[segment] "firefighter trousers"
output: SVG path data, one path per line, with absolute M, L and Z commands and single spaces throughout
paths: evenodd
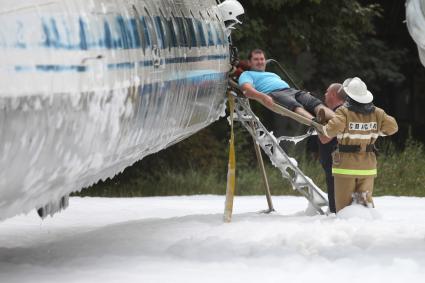
M 353 193 L 366 193 L 366 199 L 367 203 L 373 204 L 372 196 L 374 184 L 374 177 L 345 177 L 347 176 L 342 177 L 338 175 L 334 175 L 335 196 L 336 212 L 351 204 L 353 200 Z

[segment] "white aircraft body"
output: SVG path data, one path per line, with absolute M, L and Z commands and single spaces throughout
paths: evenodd
M 419 57 L 421 62 L 425 67 L 425 0 L 408 0 L 406 3 L 406 20 L 408 29 L 410 34 L 414 40 L 417 45 L 418 49 Z
M 193 134 L 224 115 L 227 74 L 230 69 L 229 42 L 223 16 L 215 1 L 211 0 L 0 0 L 0 126 L 0 220 L 52 203 L 57 203 L 70 193 L 91 185 L 101 179 L 112 177 L 145 156 L 158 151 Z

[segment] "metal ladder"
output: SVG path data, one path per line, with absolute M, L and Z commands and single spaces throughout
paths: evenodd
M 308 200 L 311 206 L 317 213 L 322 215 L 325 214 L 324 208 L 329 206 L 326 194 L 318 187 L 314 183 L 314 182 L 299 169 L 296 160 L 288 156 L 284 150 L 279 146 L 279 140 L 273 134 L 268 131 L 251 109 L 249 103 L 249 99 L 238 96 L 233 92 L 235 99 L 235 120 L 241 122 L 257 143 L 260 146 L 270 159 L 273 165 L 281 171 L 283 177 L 289 180 L 294 190 L 298 191 L 302 195 Z

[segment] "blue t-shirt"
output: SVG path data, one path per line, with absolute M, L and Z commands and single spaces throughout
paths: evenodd
M 246 83 L 251 84 L 257 91 L 268 94 L 274 91 L 289 88 L 289 85 L 278 76 L 277 74 L 269 72 L 253 71 L 244 71 L 239 78 L 239 85 L 241 86 Z

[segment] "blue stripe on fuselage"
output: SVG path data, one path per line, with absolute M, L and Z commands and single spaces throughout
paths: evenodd
M 20 65 L 14 66 L 15 72 L 29 72 L 33 71 L 46 72 L 86 72 L 90 69 L 84 65 L 56 65 L 52 64 L 40 65 L 41 64 L 33 66 Z M 167 65 L 179 63 L 189 63 L 205 61 L 210 61 L 223 60 L 228 58 L 228 55 L 224 54 L 218 55 L 210 55 L 191 57 L 181 57 L 162 59 L 160 63 L 162 66 L 163 64 Z M 137 63 L 141 67 L 148 67 L 153 66 L 153 60 L 143 60 L 145 61 L 133 62 L 129 62 L 111 63 L 107 64 L 107 69 L 131 69 L 135 68 Z
M 179 84 L 180 83 L 186 83 L 194 85 L 208 84 L 223 80 L 227 78 L 227 71 L 222 73 L 209 73 L 199 74 L 193 75 L 178 79 L 172 79 L 155 83 L 144 84 L 139 86 L 138 89 L 140 95 L 147 95 L 153 93 L 164 91 L 169 89 L 173 83 Z
M 162 50 L 168 46 L 173 47 L 181 47 L 196 48 L 201 47 L 224 46 L 228 43 L 226 38 L 221 38 L 223 32 L 219 22 L 204 23 L 198 19 L 187 17 L 174 17 L 177 22 L 191 21 L 195 26 L 193 30 L 199 38 L 198 43 L 195 39 L 190 42 L 185 43 L 177 40 L 175 32 L 169 24 L 169 20 L 158 16 L 153 16 L 155 24 L 150 30 L 145 16 L 141 16 L 139 20 L 136 18 L 126 18 L 120 15 L 113 18 L 100 17 L 92 20 L 100 22 L 94 25 L 89 25 L 87 20 L 80 17 L 76 19 L 78 25 L 74 28 L 72 22 L 61 21 L 60 18 L 46 17 L 41 18 L 41 30 L 44 40 L 38 43 L 40 45 L 32 46 L 24 43 L 12 45 L 17 48 L 22 48 L 41 47 L 51 49 L 82 50 L 97 49 L 135 49 L 142 48 L 142 38 L 140 37 L 139 30 L 144 33 L 144 43 L 146 48 L 152 48 L 153 42 L 152 37 L 157 37 L 159 46 Z M 72 37 L 68 34 L 62 34 L 58 31 L 70 32 L 75 33 Z M 163 28 L 159 23 L 163 23 L 167 28 L 167 32 Z M 140 29 L 136 28 L 140 22 Z M 165 33 L 172 33 L 168 35 Z

